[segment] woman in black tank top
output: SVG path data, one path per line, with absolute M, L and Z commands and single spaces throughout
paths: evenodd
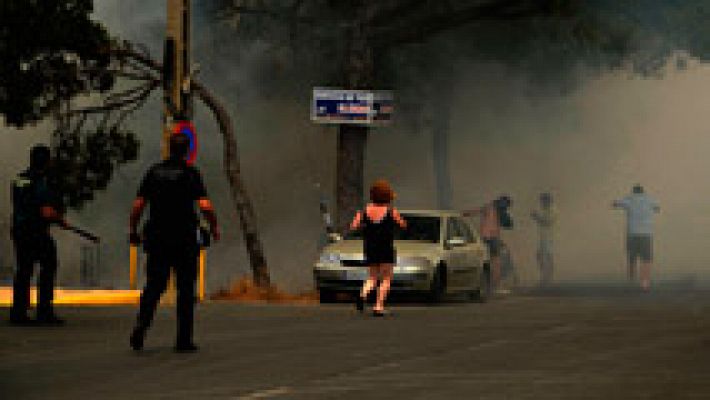
M 390 287 L 393 271 L 393 267 L 396 261 L 396 252 L 394 246 L 394 234 L 397 227 L 406 228 L 406 223 L 395 209 L 390 206 L 391 202 L 395 196 L 387 181 L 379 180 L 372 185 L 370 192 L 371 201 L 364 210 L 357 213 L 351 225 L 352 230 L 363 229 L 363 251 L 365 260 L 369 267 L 369 277 L 364 283 L 356 303 L 356 307 L 360 312 L 364 311 L 364 305 L 366 297 L 380 279 L 377 296 L 377 301 L 372 312 L 376 316 L 384 316 L 384 302 Z
M 362 221 L 363 239 L 363 247 L 365 259 L 368 265 L 390 264 L 394 264 L 396 259 L 396 253 L 394 247 L 394 237 L 395 221 L 392 215 L 392 211 L 388 206 L 385 216 L 378 221 L 373 221 L 368 215 L 366 211 L 363 215 Z

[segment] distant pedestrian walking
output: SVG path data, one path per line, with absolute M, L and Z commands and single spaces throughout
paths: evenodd
M 640 185 L 635 185 L 632 190 L 632 194 L 613 202 L 613 207 L 626 211 L 627 227 L 627 235 L 626 244 L 628 263 L 628 276 L 630 280 L 636 280 L 636 272 L 637 260 L 641 260 L 640 284 L 643 290 L 648 290 L 650 287 L 650 277 L 653 258 L 653 236 L 654 228 L 653 224 L 654 214 L 660 212 L 660 208 L 657 202 L 645 193 L 644 188 Z
M 364 238 L 363 247 L 365 260 L 369 267 L 369 277 L 365 282 L 356 301 L 356 306 L 359 311 L 363 312 L 366 299 L 370 291 L 376 286 L 378 279 L 380 283 L 377 289 L 377 300 L 372 312 L 374 316 L 384 316 L 384 305 L 391 283 L 396 256 L 394 245 L 394 237 L 397 226 L 403 229 L 408 225 L 391 203 L 394 199 L 395 195 L 388 182 L 384 180 L 377 180 L 370 189 L 370 197 L 371 201 L 366 207 L 364 211 L 358 211 L 351 225 L 351 230 L 362 229 Z
M 205 190 L 200 173 L 186 162 L 189 149 L 189 138 L 182 134 L 172 136 L 170 140 L 170 158 L 151 167 L 141 183 L 130 217 L 130 241 L 135 244 L 141 241 L 138 232 L 138 225 L 143 211 L 149 203 L 150 213 L 143 238 L 144 248 L 148 255 L 147 266 L 147 282 L 140 299 L 140 307 L 136 325 L 130 339 L 131 346 L 135 351 L 143 348 L 145 335 L 151 323 L 161 295 L 166 290 L 171 268 L 175 271 L 177 286 L 177 335 L 175 350 L 179 352 L 190 352 L 198 349 L 193 342 L 193 319 L 195 296 L 195 286 L 199 249 L 197 234 L 199 221 L 195 209 L 196 203 L 210 225 L 210 232 L 215 240 L 219 240 L 220 235 L 214 210 Z
M 463 216 L 472 216 L 476 215 L 480 216 L 479 230 L 482 237 L 489 250 L 491 274 L 491 286 L 499 293 L 506 293 L 510 290 L 501 287 L 502 274 L 501 257 L 502 244 L 501 235 L 501 228 L 508 229 L 512 229 L 513 222 L 508 210 L 512 204 L 511 198 L 506 195 L 502 195 L 478 208 L 464 211 Z
M 552 282 L 554 271 L 554 251 L 553 246 L 554 232 L 554 228 L 557 218 L 551 193 L 542 193 L 539 198 L 540 204 L 540 209 L 531 211 L 531 217 L 538 227 L 538 240 L 537 259 L 540 272 L 540 286 L 546 286 Z
M 30 154 L 30 165 L 28 169 L 17 176 L 12 185 L 13 218 L 12 233 L 17 262 L 13 285 L 13 302 L 9 321 L 14 324 L 25 324 L 30 322 L 27 312 L 30 302 L 30 285 L 35 263 L 39 263 L 37 322 L 59 326 L 65 322 L 55 314 L 53 306 L 53 297 L 58 265 L 56 244 L 50 233 L 50 227 L 53 223 L 63 227 L 69 227 L 59 212 L 58 198 L 51 189 L 48 180 L 48 173 L 51 167 L 51 151 L 45 144 L 32 147 Z

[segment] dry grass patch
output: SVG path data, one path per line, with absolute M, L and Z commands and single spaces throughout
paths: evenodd
M 243 302 L 261 302 L 285 304 L 318 304 L 318 293 L 314 291 L 297 294 L 292 294 L 280 289 L 273 285 L 267 288 L 258 287 L 251 278 L 245 276 L 241 278 L 234 283 L 227 289 L 222 289 L 210 296 L 211 300 L 221 300 Z

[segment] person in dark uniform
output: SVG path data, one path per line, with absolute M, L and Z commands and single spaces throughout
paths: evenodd
M 51 151 L 45 144 L 32 147 L 30 154 L 30 165 L 28 169 L 17 176 L 12 185 L 13 220 L 11 233 L 14 244 L 17 265 L 13 283 L 13 302 L 10 315 L 10 323 L 21 325 L 31 322 L 27 314 L 30 302 L 30 285 L 35 263 L 39 263 L 37 322 L 45 324 L 60 325 L 65 322 L 56 316 L 53 309 L 53 298 L 56 275 L 58 265 L 56 245 L 50 233 L 50 226 L 55 223 L 62 227 L 68 226 L 62 215 L 58 211 L 58 200 L 48 185 L 48 172 L 51 162 Z
M 210 233 L 216 242 L 220 235 L 214 210 L 205 190 L 200 173 L 186 161 L 189 150 L 189 138 L 182 134 L 171 136 L 169 145 L 170 155 L 168 159 L 156 164 L 149 169 L 140 186 L 130 217 L 130 241 L 135 244 L 141 241 L 138 231 L 138 224 L 145 207 L 150 203 L 150 214 L 144 230 L 143 245 L 148 256 L 147 263 L 147 281 L 141 296 L 137 322 L 130 338 L 130 345 L 135 350 L 142 350 L 146 333 L 150 325 L 160 298 L 167 286 L 171 268 L 175 271 L 177 287 L 177 337 L 174 349 L 179 352 L 189 352 L 198 350 L 192 339 L 195 295 L 195 285 L 199 252 L 198 235 L 199 220 L 195 208 L 196 204 L 210 225 Z
M 360 312 L 364 312 L 364 304 L 368 294 L 375 286 L 378 280 L 381 280 L 378 287 L 377 300 L 373 310 L 373 316 L 384 316 L 384 303 L 389 290 L 393 274 L 393 267 L 396 262 L 396 254 L 394 246 L 394 234 L 397 226 L 403 229 L 408 225 L 395 208 L 391 207 L 391 203 L 396 197 L 387 180 L 378 180 L 372 186 L 370 190 L 371 203 L 367 204 L 365 212 L 357 212 L 350 226 L 351 230 L 363 229 L 363 248 L 365 261 L 369 266 L 369 277 L 364 283 L 360 293 L 356 300 L 356 307 Z

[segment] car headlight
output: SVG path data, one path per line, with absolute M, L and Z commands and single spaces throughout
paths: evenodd
M 320 257 L 320 262 L 327 263 L 336 263 L 340 261 L 340 258 L 338 254 L 334 253 L 322 253 Z
M 395 268 L 395 272 L 419 272 L 430 268 L 432 264 L 431 264 L 430 260 L 425 257 L 397 257 L 397 264 Z

